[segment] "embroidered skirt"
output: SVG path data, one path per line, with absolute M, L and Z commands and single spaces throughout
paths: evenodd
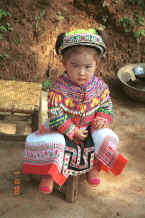
M 102 169 L 108 171 L 112 171 L 116 175 L 120 174 L 122 170 L 128 161 L 117 152 L 117 145 L 119 141 L 118 137 L 112 130 L 108 128 L 104 128 L 92 132 L 89 130 L 88 136 L 84 142 L 76 144 L 66 136 L 54 131 L 46 133 L 41 134 L 37 131 L 29 135 L 26 139 L 24 155 L 23 173 L 26 174 L 47 175 L 51 175 L 56 183 L 61 186 L 66 180 L 69 175 L 76 176 L 87 172 L 92 168 L 94 164 L 94 160 L 99 160 L 102 164 Z

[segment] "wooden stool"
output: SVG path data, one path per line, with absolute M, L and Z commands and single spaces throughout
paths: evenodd
M 65 185 L 64 184 L 65 188 L 65 197 L 66 201 L 73 203 L 74 202 L 78 199 L 78 187 L 79 183 L 78 185 L 79 180 L 79 176 L 70 176 L 67 181 Z
M 5 112 L 9 113 L 13 115 L 18 113 L 19 114 L 28 114 L 32 116 L 32 131 L 35 131 L 39 126 L 40 118 L 39 120 L 40 104 L 41 92 L 42 86 L 40 83 L 26 82 L 18 81 L 4 80 L 0 80 L 0 112 L 6 113 Z M 24 139 L 24 135 L 19 136 L 20 130 L 20 126 L 16 127 L 16 132 L 15 136 Z M 12 134 L 2 134 L 1 132 L 0 136 L 4 139 L 12 138 Z
M 72 203 L 76 201 L 78 197 L 78 186 L 79 176 L 70 176 L 67 180 L 66 182 L 61 189 L 56 185 L 55 185 L 54 189 L 56 189 L 58 191 L 63 192 L 65 196 L 65 200 Z M 41 123 L 44 123 L 48 118 L 47 104 L 48 100 L 47 97 L 47 93 L 43 91 L 42 90 L 41 100 L 40 115 L 41 119 Z

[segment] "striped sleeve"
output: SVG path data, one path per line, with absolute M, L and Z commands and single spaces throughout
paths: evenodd
M 44 128 L 46 129 L 50 127 L 50 128 L 54 128 L 58 130 L 61 133 L 66 135 L 71 139 L 73 138 L 74 134 L 75 126 L 72 121 L 70 117 L 67 113 L 65 113 L 61 107 L 62 97 L 61 95 L 56 93 L 53 91 L 52 91 L 48 93 L 48 111 L 49 123 L 48 121 L 46 122 L 45 123 L 42 128 Z
M 102 82 L 101 87 L 100 103 L 100 107 L 98 109 L 96 113 L 96 117 L 102 117 L 108 120 L 109 124 L 112 120 L 113 113 L 112 108 L 112 103 L 110 95 L 110 91 L 109 90 L 108 85 L 106 85 L 106 84 Z

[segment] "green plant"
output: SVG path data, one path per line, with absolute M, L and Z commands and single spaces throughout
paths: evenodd
M 15 23 L 20 23 L 20 20 L 18 18 L 14 17 L 14 19 L 13 19 Z
M 3 33 L 9 31 L 13 31 L 13 29 L 10 23 L 8 22 L 5 23 L 5 22 L 1 23 L 0 24 L 0 40 L 4 39 L 3 38 L 2 32 Z M 1 9 L 0 10 L 0 21 L 2 21 L 4 17 L 11 17 L 11 15 L 8 11 Z
M 124 28 L 125 32 L 131 32 L 132 30 L 135 26 L 136 25 L 134 20 L 131 18 L 127 18 L 129 17 L 125 18 L 121 18 L 120 20 L 120 24 L 121 22 Z
M 56 19 L 59 21 L 64 19 L 64 17 L 60 15 L 59 17 L 58 15 Z
M 3 38 L 2 32 L 3 33 L 9 31 L 9 32 L 13 31 L 13 29 L 10 23 L 5 23 L 7 24 L 2 24 L 4 25 L 0 24 L 0 40 L 4 39 Z
M 0 54 L 0 62 L 9 57 L 9 55 L 5 53 L 6 54 Z
M 113 3 L 117 4 L 118 2 L 118 0 L 113 0 Z
M 63 17 L 60 11 L 59 10 L 57 14 L 59 15 L 56 17 L 57 22 L 58 21 L 63 20 L 64 19 L 64 15 Z
M 13 31 L 13 29 L 10 23 L 6 23 L 5 25 L 1 25 L 0 23 L 0 32 L 2 33 L 8 31 Z
M 18 38 L 18 39 L 15 40 L 15 43 L 18 45 L 20 45 L 22 41 L 22 40 Z
M 18 33 L 16 33 L 16 35 L 15 40 L 14 40 L 17 45 L 19 45 L 23 42 L 22 41 Z
M 35 16 L 34 19 L 34 28 L 35 32 L 38 32 L 38 28 L 40 21 L 43 16 L 45 16 L 46 12 L 44 9 L 40 14 L 40 15 Z
M 145 26 L 145 21 L 144 17 L 141 16 L 137 14 L 138 15 L 133 16 L 136 18 L 132 19 L 134 18 L 122 18 L 120 19 L 120 23 L 122 23 L 123 27 L 125 32 L 129 32 L 133 34 L 134 37 L 138 40 L 140 40 L 142 36 L 145 36 L 145 29 L 141 27 L 144 26 Z
M 4 25 L 0 25 L 0 32 L 2 33 L 7 31 L 7 29 Z
M 42 85 L 42 87 L 44 90 L 48 90 L 52 85 L 52 82 L 49 80 L 45 80 Z
M 136 5 L 134 4 L 141 6 L 145 6 L 145 1 L 143 0 L 129 0 L 127 1 L 131 4 L 133 4 Z
M 13 28 L 10 23 L 7 22 L 6 25 L 7 31 L 11 32 L 12 30 L 13 32 Z
M 141 25 L 144 26 L 145 25 L 145 21 L 144 17 L 137 15 L 136 18 L 136 22 Z
M 142 30 L 139 30 L 135 32 L 134 31 L 134 36 L 137 40 L 138 39 L 142 36 L 145 36 L 145 30 L 144 29 L 140 29 Z
M 11 14 L 7 11 L 3 9 L 0 9 L 0 19 L 1 21 L 3 17 L 8 17 L 6 16 L 11 17 Z
M 67 12 L 67 8 L 64 7 L 63 10 L 65 12 Z
M 34 21 L 35 19 L 34 27 L 37 33 L 38 25 L 40 20 L 40 16 L 35 16 Z

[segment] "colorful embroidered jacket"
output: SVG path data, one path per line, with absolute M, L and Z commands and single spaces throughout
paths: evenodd
M 112 122 L 112 104 L 109 92 L 108 86 L 101 80 L 94 76 L 92 80 L 85 85 L 81 87 L 69 79 L 67 73 L 66 73 L 59 78 L 54 86 L 48 93 L 48 115 L 49 119 L 40 127 L 44 130 L 49 128 L 53 128 L 57 129 L 60 133 L 65 134 L 71 139 L 73 138 L 75 127 L 86 127 L 93 124 L 95 118 L 100 117 L 105 118 L 108 122 Z

